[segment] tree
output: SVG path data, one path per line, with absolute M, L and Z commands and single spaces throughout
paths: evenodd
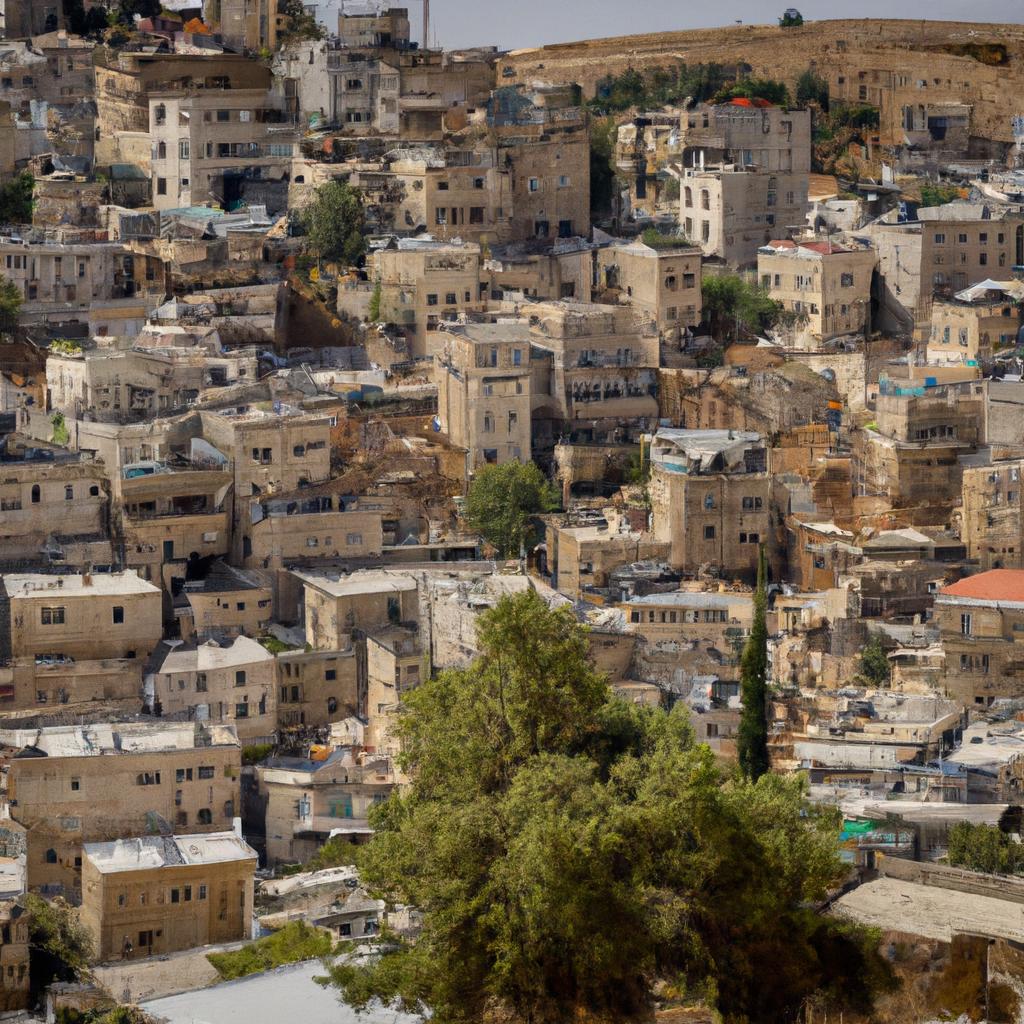
M 704 318 L 709 324 L 712 336 L 717 340 L 725 340 L 729 335 L 736 339 L 741 332 L 758 334 L 769 330 L 779 322 L 783 311 L 782 305 L 771 298 L 766 290 L 748 282 L 739 276 L 730 274 L 711 275 L 705 274 L 702 281 L 702 291 Z
M 534 463 L 507 462 L 502 464 L 484 466 L 476 475 L 469 488 L 466 503 L 466 518 L 471 528 L 478 532 L 497 549 L 500 557 L 513 558 L 519 556 L 521 548 L 530 546 L 533 540 L 529 522 L 530 516 L 551 511 L 558 506 L 557 493 Z
M 346 182 L 339 180 L 332 180 L 321 185 L 316 189 L 313 200 L 304 212 L 303 221 L 311 247 L 320 259 L 355 265 L 365 253 L 363 200 L 361 194 Z
M 813 103 L 822 110 L 827 112 L 829 108 L 829 89 L 827 80 L 815 72 L 812 68 L 808 68 L 797 79 L 795 96 L 797 104 L 803 108 Z
M 1 186 L 0 187 L 0 224 L 31 224 L 32 218 L 35 180 L 31 172 L 23 172 Z
M 963 867 L 969 870 L 993 874 L 1024 874 L 1024 848 L 997 826 L 960 821 L 949 830 L 947 856 L 950 864 Z
M 875 686 L 881 687 L 888 686 L 891 679 L 891 670 L 889 660 L 878 636 L 876 635 L 871 637 L 865 645 L 861 654 L 861 674 Z
M 505 598 L 478 622 L 480 658 L 466 669 L 445 671 L 407 695 L 398 724 L 410 785 L 373 810 L 374 837 L 360 851 L 362 881 L 377 898 L 419 909 L 423 926 L 414 943 L 386 932 L 375 957 L 343 960 L 331 968 L 329 978 L 358 1009 L 377 998 L 452 1024 L 494 1020 L 551 1024 L 574 1020 L 632 1020 L 646 1012 L 657 979 L 706 996 L 729 1023 L 792 1020 L 808 994 L 822 990 L 827 1003 L 866 1008 L 886 969 L 869 934 L 815 913 L 811 907 L 843 871 L 837 857 L 839 814 L 809 805 L 799 779 L 768 775 L 758 781 L 723 775 L 707 745 L 696 745 L 685 710 L 640 707 L 615 698 L 588 658 L 587 636 L 568 609 L 550 610 L 536 592 Z
M 590 173 L 591 189 L 590 193 L 591 213 L 598 218 L 610 216 L 612 212 L 615 187 L 614 154 L 616 130 L 615 118 L 611 117 L 593 117 L 590 126 Z
M 382 283 L 379 277 L 374 284 L 368 308 L 367 318 L 372 323 L 379 322 L 381 313 Z
M 920 190 L 921 198 L 920 207 L 933 207 L 947 204 L 954 201 L 960 197 L 960 191 L 956 186 L 939 184 L 935 185 L 929 184 L 923 184 Z
M 798 10 L 790 8 L 786 10 L 783 15 L 778 21 L 780 27 L 786 28 L 793 27 L 800 27 L 805 23 L 802 15 Z
M 763 543 L 759 549 L 758 573 L 752 626 L 741 659 L 741 693 L 742 709 L 737 742 L 740 767 L 746 776 L 755 781 L 770 770 L 767 742 L 767 634 L 766 615 L 767 608 L 765 551 Z
M 20 898 L 20 902 L 30 917 L 29 933 L 31 990 L 37 994 L 54 981 L 74 981 L 86 974 L 92 954 L 92 941 L 89 931 L 80 923 L 77 910 L 60 897 L 49 901 L 38 895 L 30 893 Z
M 284 26 L 278 36 L 282 46 L 306 40 L 323 40 L 326 36 L 326 31 L 317 21 L 315 17 L 307 11 L 303 0 L 284 0 L 279 13 L 284 16 Z
M 23 297 L 21 290 L 12 281 L 0 275 L 0 323 L 16 318 L 21 308 Z

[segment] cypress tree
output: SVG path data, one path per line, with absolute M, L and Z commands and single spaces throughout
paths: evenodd
M 769 759 L 767 741 L 767 639 L 766 610 L 767 606 L 765 549 L 763 543 L 759 549 L 759 558 L 752 627 L 741 657 L 741 691 L 742 709 L 738 737 L 738 753 L 740 766 L 744 774 L 753 781 L 769 771 Z

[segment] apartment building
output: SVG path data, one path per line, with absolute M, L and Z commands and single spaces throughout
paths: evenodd
M 472 471 L 484 465 L 529 460 L 531 456 L 531 417 L 532 391 L 530 347 L 532 339 L 529 327 L 523 322 L 499 323 L 446 324 L 437 334 L 434 376 L 438 390 L 438 415 L 441 430 L 453 444 L 467 450 L 467 471 Z
M 962 498 L 960 536 L 967 549 L 967 557 L 985 570 L 998 569 L 1024 569 L 1024 505 L 1021 498 L 1021 481 L 1024 462 L 1015 460 L 965 468 L 962 475 Z
M 260 89 L 225 88 L 196 91 L 151 91 L 149 97 L 153 204 L 159 211 L 212 204 L 230 211 L 241 205 L 262 204 L 272 214 L 287 209 L 288 179 L 298 137 L 295 119 L 272 94 Z
M 7 626 L 11 656 L 18 659 L 87 660 L 130 658 L 145 659 L 160 641 L 162 634 L 161 598 L 159 589 L 129 570 L 119 572 L 58 575 L 15 573 L 3 575 L 3 585 L 9 609 Z
M 774 240 L 758 250 L 758 278 L 770 296 L 798 318 L 797 335 L 809 334 L 812 341 L 818 343 L 846 335 L 864 336 L 870 332 L 871 292 L 875 255 L 869 247 L 854 248 L 836 244 L 828 240 Z
M 340 10 L 338 17 L 338 39 L 341 47 L 347 49 L 366 49 L 383 48 L 406 49 L 410 46 L 411 33 L 408 9 L 404 7 L 375 8 L 371 6 L 361 9 Z
M 456 320 L 461 314 L 483 311 L 486 301 L 486 286 L 481 283 L 480 245 L 440 242 L 429 239 L 394 239 L 370 256 L 368 274 L 380 290 L 380 321 L 401 327 L 412 356 L 433 355 L 433 336 L 443 322 Z M 339 309 L 343 308 L 346 293 L 339 289 Z
M 394 627 L 377 631 L 366 638 L 366 665 L 367 683 L 365 743 L 368 750 L 385 755 L 393 760 L 402 751 L 396 728 L 402 696 L 423 682 L 427 658 L 427 654 L 416 631 Z
M 201 723 L 131 722 L 0 730 L 0 740 L 15 751 L 5 763 L 9 816 L 27 831 L 27 884 L 32 890 L 76 896 L 81 890 L 82 843 L 144 834 L 158 827 L 160 822 L 197 831 L 230 828 L 239 804 L 240 745 L 233 729 Z
M 489 244 L 489 258 L 483 263 L 483 275 L 487 284 L 486 291 L 492 301 L 521 301 L 529 298 L 547 300 L 566 299 L 589 303 L 593 297 L 593 256 L 594 244 L 582 238 L 566 239 L 533 239 L 510 243 Z
M 631 242 L 619 242 L 597 249 L 597 273 L 605 293 L 615 292 L 617 301 L 632 306 L 642 318 L 652 321 L 664 337 L 678 337 L 680 330 L 697 327 L 702 320 L 701 251 L 697 248 L 683 245 L 672 247 L 660 244 L 657 248 L 635 239 Z
M 629 186 L 629 211 L 635 219 L 656 217 L 660 208 L 671 203 L 670 191 L 677 183 L 671 168 L 676 164 L 680 155 L 680 113 L 676 108 L 658 111 L 644 111 L 627 123 L 618 125 L 616 134 L 614 160 L 617 176 Z
M 276 50 L 278 41 L 278 35 L 284 26 L 285 16 L 283 3 L 279 0 L 204 0 L 202 6 L 207 23 L 216 25 L 226 45 L 230 48 L 240 52 L 245 51 Z
M 322 728 L 360 713 L 360 654 L 352 645 L 343 650 L 285 651 L 278 654 L 278 730 Z
M 1024 289 L 1019 282 L 985 280 L 956 294 L 950 299 L 936 298 L 932 302 L 931 323 L 926 352 L 928 364 L 975 366 L 986 369 L 991 366 L 993 358 L 1000 350 L 1017 346 L 1021 324 L 1020 302 L 1024 297 Z
M 533 446 L 549 449 L 560 438 L 583 443 L 622 442 L 638 439 L 642 432 L 653 427 L 658 416 L 657 386 L 660 357 L 659 333 L 653 324 L 638 321 L 636 313 L 626 306 L 563 302 L 538 303 L 529 307 L 530 339 L 533 352 Z
M 159 956 L 216 943 L 236 942 L 252 938 L 254 887 L 258 855 L 241 837 L 230 831 L 201 834 L 149 835 L 85 844 L 83 851 L 81 922 L 94 937 L 96 961 L 129 960 Z
M 680 223 L 685 237 L 699 245 L 705 257 L 715 259 L 732 268 L 750 268 L 756 264 L 759 249 L 772 240 L 803 229 L 808 209 L 808 175 L 806 171 L 766 171 L 754 166 L 730 166 L 688 167 L 682 171 Z
M 167 264 L 157 256 L 134 251 L 130 246 L 111 242 L 67 243 L 48 241 L 30 243 L 0 240 L 0 267 L 4 276 L 21 290 L 23 297 L 20 318 L 30 322 L 81 318 L 87 315 L 93 305 L 137 296 L 153 310 L 163 302 L 170 289 Z
M 393 765 L 388 757 L 350 747 L 339 747 L 321 761 L 274 756 L 256 768 L 260 800 L 263 805 L 267 864 L 274 866 L 285 863 L 305 863 L 330 836 L 341 836 L 354 844 L 364 843 L 372 833 L 368 817 L 371 808 L 387 798 L 396 783 Z
M 275 657 L 255 639 L 237 635 L 230 641 L 209 639 L 195 646 L 174 643 L 146 680 L 147 703 L 156 714 L 171 717 L 186 716 L 192 720 L 232 726 L 243 744 L 255 744 L 271 741 L 277 725 L 277 671 Z
M 726 578 L 739 577 L 748 579 L 756 574 L 759 546 L 770 541 L 770 476 L 767 444 L 758 433 L 737 431 L 661 429 L 650 440 L 652 531 L 657 539 L 670 544 L 669 563 L 675 568 L 693 572 L 709 566 Z
M 174 616 L 178 620 L 180 636 L 186 643 L 240 636 L 263 637 L 273 617 L 273 593 L 268 583 L 256 573 L 235 567 L 217 558 L 202 579 L 173 581 L 181 587 L 174 596 Z
M 1020 698 L 1024 692 L 1024 570 L 1003 568 L 985 571 L 942 588 L 935 596 L 934 619 L 939 630 L 945 658 L 942 680 L 947 694 L 970 708 L 986 707 L 999 697 Z

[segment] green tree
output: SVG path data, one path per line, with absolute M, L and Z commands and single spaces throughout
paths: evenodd
M 467 669 L 446 671 L 409 693 L 398 725 L 410 786 L 373 810 L 374 838 L 361 851 L 361 878 L 377 898 L 418 908 L 424 923 L 415 943 L 387 933 L 375 958 L 342 961 L 331 968 L 329 978 L 358 1009 L 377 998 L 418 1011 L 429 1009 L 439 1024 L 467 1024 L 487 1019 L 549 1024 L 575 1020 L 632 1020 L 648 1009 L 652 985 L 659 979 L 707 996 L 729 1023 L 793 1020 L 803 999 L 817 991 L 836 1006 L 870 1008 L 871 992 L 886 979 L 874 936 L 815 913 L 811 908 L 843 872 L 837 857 L 838 813 L 809 806 L 799 779 L 768 775 L 758 781 L 723 775 L 707 745 L 696 745 L 685 711 L 638 707 L 615 698 L 588 658 L 587 636 L 568 609 L 552 610 L 532 591 L 499 601 L 477 624 L 481 657 Z
M 741 691 L 742 709 L 737 741 L 740 767 L 747 777 L 755 781 L 770 770 L 767 742 L 767 673 L 768 669 L 766 613 L 767 609 L 765 549 L 763 543 L 759 549 L 758 573 L 751 630 L 741 657 Z
M 823 111 L 829 111 L 829 89 L 827 80 L 815 72 L 812 68 L 808 68 L 797 79 L 795 96 L 797 104 L 803 108 L 813 103 Z
M 997 826 L 960 821 L 949 830 L 947 855 L 949 863 L 969 870 L 993 874 L 1024 874 L 1024 848 Z
M 285 0 L 280 9 L 280 13 L 284 18 L 284 26 L 278 37 L 282 46 L 306 40 L 323 40 L 326 36 L 326 31 L 317 21 L 315 17 L 307 11 L 303 0 Z
M 592 215 L 597 218 L 604 218 L 611 215 L 615 188 L 614 153 L 616 134 L 616 125 L 614 117 L 593 117 L 590 124 L 590 180 L 591 184 L 590 199 Z
M 954 201 L 960 197 L 960 191 L 955 185 L 923 184 L 920 190 L 921 198 L 920 207 L 933 207 L 947 204 Z
M 310 246 L 320 259 L 354 265 L 361 259 L 365 252 L 363 199 L 361 193 L 344 181 L 332 180 L 321 185 L 316 189 L 313 200 L 303 213 L 303 221 Z
M 795 27 L 800 27 L 805 23 L 802 15 L 799 11 L 793 10 L 787 10 L 778 20 L 779 26 L 784 28 Z
M 379 322 L 381 313 L 382 285 L 380 278 L 375 281 L 368 308 L 368 320 L 372 323 Z
M 23 297 L 21 290 L 12 281 L 0 275 L 0 321 L 16 318 L 21 308 Z
M 20 904 L 29 915 L 30 981 L 32 993 L 38 993 L 54 981 L 74 981 L 86 975 L 92 954 L 92 941 L 89 931 L 80 923 L 77 910 L 59 896 L 50 902 L 37 894 L 30 893 L 20 898 Z
M 465 510 L 466 519 L 472 529 L 478 532 L 497 549 L 501 558 L 513 558 L 518 556 L 522 547 L 529 547 L 533 540 L 529 520 L 534 515 L 551 511 L 558 507 L 557 493 L 534 463 L 512 462 L 484 466 L 476 475 L 469 488 Z
M 889 660 L 877 634 L 869 639 L 862 650 L 860 666 L 862 675 L 874 685 L 881 687 L 887 686 L 891 679 L 891 670 Z
M 767 290 L 748 282 L 739 276 L 730 274 L 710 275 L 703 276 L 702 289 L 704 317 L 709 325 L 712 336 L 719 341 L 737 337 L 742 333 L 761 333 L 770 329 L 779 322 L 783 309 L 782 305 L 769 297 Z
M 23 224 L 32 223 L 33 199 L 35 180 L 31 172 L 23 172 L 0 186 L 0 224 Z

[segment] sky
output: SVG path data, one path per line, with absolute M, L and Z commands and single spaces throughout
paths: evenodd
M 858 0 L 854 5 L 847 0 L 777 0 L 777 11 L 762 0 L 730 0 L 726 3 L 710 3 L 693 0 L 500 0 L 431 0 L 431 36 L 445 49 L 478 45 L 496 45 L 505 50 L 560 41 L 731 24 L 738 20 L 748 23 L 772 22 L 789 6 L 796 6 L 806 19 L 843 18 L 855 11 L 856 17 L 873 18 L 893 17 L 1006 22 L 1024 22 L 1024 0 L 939 0 Z M 400 6 L 408 6 L 415 38 L 421 36 L 421 0 L 400 0 Z

